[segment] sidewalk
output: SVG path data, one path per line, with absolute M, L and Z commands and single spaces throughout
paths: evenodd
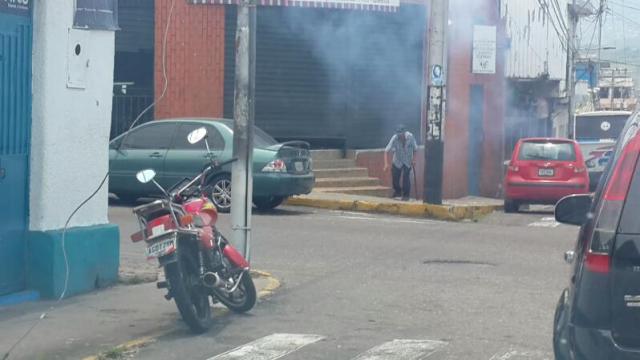
M 138 227 L 130 208 L 115 206 L 109 208 L 109 221 L 120 226 L 120 285 L 69 298 L 59 303 L 52 301 L 42 301 L 0 308 L 0 360 L 7 350 L 34 325 L 43 313 L 48 314 L 15 349 L 8 359 L 79 359 L 110 351 L 114 353 L 152 341 L 155 337 L 173 331 L 189 333 L 173 301 L 166 301 L 163 296 L 167 291 L 157 289 L 155 283 L 162 271 L 155 261 L 146 261 L 144 254 L 144 245 L 131 243 L 129 237 Z M 259 298 L 267 297 L 281 284 L 268 273 L 252 271 Z M 219 317 L 227 313 L 226 308 L 215 304 L 215 316 Z M 123 347 L 115 348 L 124 343 Z
M 489 198 L 473 197 L 451 200 L 445 200 L 443 205 L 437 205 L 425 204 L 421 201 L 414 200 L 404 201 L 378 197 L 333 193 L 315 191 L 308 195 L 292 197 L 286 201 L 288 205 L 304 206 L 336 210 L 355 211 L 398 215 L 452 221 L 476 220 L 494 211 L 502 209 L 503 205 L 502 200 Z
M 182 320 L 173 301 L 166 301 L 163 296 L 167 290 L 157 290 L 154 282 L 140 285 L 122 285 L 67 299 L 58 304 L 53 301 L 44 301 L 0 308 L 0 358 L 40 317 L 44 312 L 48 314 L 12 353 L 8 360 L 21 359 L 82 359 L 99 353 L 124 351 L 127 346 L 116 350 L 117 345 L 128 342 L 130 346 L 139 346 L 162 334 L 174 331 L 188 333 L 188 329 Z M 253 274 L 260 298 L 267 296 L 279 286 L 279 282 L 267 274 Z M 214 317 L 220 317 L 227 313 L 226 309 L 216 303 Z

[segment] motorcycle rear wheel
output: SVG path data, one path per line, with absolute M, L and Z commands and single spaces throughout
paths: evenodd
M 249 271 L 244 271 L 239 285 L 233 293 L 224 292 L 226 291 L 219 289 L 214 289 L 215 297 L 223 304 L 232 311 L 238 313 L 243 313 L 251 310 L 254 306 L 257 300 L 256 288 L 252 279 Z
M 213 322 L 211 308 L 209 300 L 209 294 L 195 286 L 191 285 L 189 279 L 185 277 L 185 267 L 181 265 L 181 261 L 165 265 L 165 275 L 170 287 L 170 292 L 183 319 L 193 333 L 200 334 L 206 332 L 211 326 Z

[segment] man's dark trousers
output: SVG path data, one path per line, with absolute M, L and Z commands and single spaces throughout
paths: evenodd
M 393 183 L 394 197 L 401 196 L 404 198 L 409 198 L 410 196 L 411 185 L 410 176 L 411 168 L 403 165 L 403 166 L 399 168 L 392 164 L 392 175 Z M 402 175 L 402 189 L 400 183 L 400 179 Z

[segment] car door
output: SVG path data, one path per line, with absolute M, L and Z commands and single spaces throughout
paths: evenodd
M 177 126 L 174 122 L 157 121 L 138 127 L 115 141 L 113 145 L 119 145 L 118 142 L 122 142 L 118 149 L 111 149 L 110 164 L 111 180 L 110 190 L 117 195 L 130 196 L 138 196 L 158 194 L 159 190 L 152 183 L 142 184 L 137 181 L 135 176 L 138 171 L 145 169 L 152 169 L 156 171 L 156 180 L 161 183 L 166 183 L 164 167 L 165 158 Z
M 207 140 L 212 154 L 209 155 L 204 141 L 195 144 L 191 144 L 187 141 L 187 137 L 190 132 L 203 126 L 203 123 L 196 123 L 186 122 L 179 125 L 171 147 L 167 154 L 165 162 L 165 176 L 166 186 L 171 186 L 185 178 L 192 178 L 198 174 L 206 163 L 213 157 L 220 161 L 225 161 L 231 155 L 224 153 L 225 145 L 225 140 L 215 126 L 211 125 L 204 125 L 207 130 Z

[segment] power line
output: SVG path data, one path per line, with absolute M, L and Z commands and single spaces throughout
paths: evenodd
M 564 50 L 567 50 L 568 48 L 567 44 L 568 40 L 568 36 L 566 33 L 562 33 L 558 28 L 552 14 L 551 13 L 548 7 L 546 0 L 538 0 L 538 2 L 541 8 L 547 13 L 549 20 L 549 21 L 552 25 Z

